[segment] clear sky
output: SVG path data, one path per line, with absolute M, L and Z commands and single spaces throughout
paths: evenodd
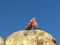
M 54 36 L 57 41 L 58 45 L 60 45 L 60 1 L 58 0 L 0 0 L 0 36 L 2 36 L 5 40 L 7 36 L 16 31 L 22 30 L 25 29 L 26 25 L 29 21 L 30 19 L 34 17 L 35 18 L 37 19 L 38 24 L 40 28 L 41 29 L 48 32 L 53 35 L 53 38 Z

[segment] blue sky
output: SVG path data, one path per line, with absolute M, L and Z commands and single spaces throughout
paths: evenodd
M 0 0 L 0 36 L 2 36 L 5 40 L 7 36 L 16 31 L 22 30 L 25 29 L 26 25 L 29 21 L 30 19 L 34 17 L 35 18 L 37 19 L 38 24 L 40 28 L 41 29 L 48 32 L 54 36 L 52 37 L 55 37 L 57 41 L 58 45 L 60 44 L 60 1 L 58 0 Z

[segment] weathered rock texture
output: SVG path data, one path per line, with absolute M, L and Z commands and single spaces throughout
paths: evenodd
M 5 42 L 6 42 L 6 45 L 56 45 L 56 42 L 54 38 L 48 33 L 42 30 L 37 29 L 35 30 L 26 30 L 15 32 L 9 36 L 7 38 Z
M 1 36 L 0 38 L 0 45 L 5 45 L 4 42 L 3 38 Z

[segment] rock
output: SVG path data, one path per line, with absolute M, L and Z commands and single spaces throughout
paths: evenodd
M 6 42 L 5 40 L 6 45 L 56 45 L 56 40 L 51 36 L 52 35 L 42 30 L 36 29 L 34 30 L 24 30 L 15 32 L 9 36 L 7 37 Z
M 3 38 L 1 36 L 0 38 L 0 45 L 5 45 L 4 42 Z
M 40 30 L 35 18 L 32 18 L 26 26 L 26 30 L 23 30 L 15 32 L 14 33 L 7 37 L 6 42 L 5 40 L 6 45 L 57 45 L 56 42 L 56 41 L 52 36 L 52 35 L 42 30 Z M 32 25 L 34 28 L 34 30 L 31 30 Z

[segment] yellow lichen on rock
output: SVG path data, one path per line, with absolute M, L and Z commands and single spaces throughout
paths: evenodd
M 7 37 L 6 42 L 5 40 L 6 45 L 56 45 L 55 39 L 48 33 L 44 31 L 37 29 L 35 30 L 26 30 L 15 32 L 9 36 Z

